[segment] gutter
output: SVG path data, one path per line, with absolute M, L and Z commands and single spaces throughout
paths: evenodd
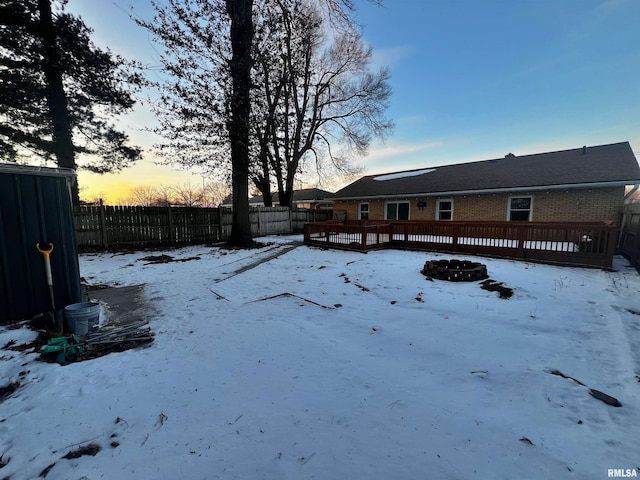
M 624 186 L 640 181 L 640 178 L 639 180 L 607 182 L 596 182 L 577 184 L 565 184 L 555 185 L 533 186 L 508 187 L 502 188 L 449 191 L 388 195 L 378 195 L 351 197 L 331 197 L 332 201 L 341 200 L 361 200 L 374 199 L 407 198 L 430 197 L 443 196 L 466 195 L 494 193 L 500 193 L 523 192 L 570 189 L 583 188 L 602 188 Z M 640 185 L 635 185 L 635 190 L 640 189 Z

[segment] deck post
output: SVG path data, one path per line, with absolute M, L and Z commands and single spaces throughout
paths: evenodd
M 458 241 L 460 233 L 460 225 L 456 223 L 456 224 L 453 225 L 452 232 L 452 248 L 454 252 L 457 252 L 459 247 L 458 246 Z
M 524 251 L 525 244 L 527 239 L 527 232 L 528 226 L 521 224 L 517 226 L 517 234 L 518 240 L 517 253 L 519 258 L 525 258 Z
M 608 264 L 607 267 L 612 268 L 613 266 L 613 257 L 615 253 L 616 249 L 617 239 L 617 227 L 614 225 L 609 225 L 606 229 L 607 233 L 608 243 L 606 251 L 606 256 Z
M 366 237 L 367 233 L 367 229 L 366 225 L 364 225 L 362 226 L 361 235 L 362 235 L 361 242 L 361 249 L 362 251 L 366 251 L 367 244 Z

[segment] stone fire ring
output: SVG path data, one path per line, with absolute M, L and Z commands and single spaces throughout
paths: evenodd
M 476 262 L 464 260 L 453 260 L 441 260 L 427 261 L 422 269 L 421 273 L 428 278 L 433 278 L 443 280 L 456 282 L 463 281 L 477 281 L 487 279 L 488 275 L 486 265 Z

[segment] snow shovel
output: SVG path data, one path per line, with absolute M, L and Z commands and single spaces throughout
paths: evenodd
M 37 250 L 42 254 L 44 258 L 45 272 L 49 293 L 50 311 L 45 316 L 46 320 L 45 323 L 47 331 L 50 337 L 60 337 L 63 333 L 63 324 L 62 311 L 56 310 L 55 303 L 55 299 L 52 274 L 51 269 L 50 256 L 55 246 L 50 242 L 47 249 L 41 248 L 39 242 L 36 245 Z

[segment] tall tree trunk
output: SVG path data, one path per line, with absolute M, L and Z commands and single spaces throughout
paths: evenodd
M 251 62 L 251 46 L 254 33 L 252 19 L 253 0 L 226 0 L 226 9 L 231 21 L 230 34 L 232 57 L 229 65 L 232 82 L 231 117 L 229 124 L 229 132 L 231 148 L 233 201 L 232 230 L 228 243 L 234 246 L 247 247 L 253 245 L 250 228 L 248 191 L 249 171 L 249 130 L 250 108 Z
M 71 123 L 61 70 L 61 55 L 57 44 L 55 30 L 53 22 L 50 0 L 38 0 L 39 19 L 40 33 L 44 49 L 44 57 L 42 63 L 42 69 L 45 77 L 47 101 L 52 121 L 52 133 L 54 153 L 56 157 L 58 167 L 76 169 Z M 79 189 L 76 181 L 72 186 L 72 201 L 74 205 L 79 205 Z

